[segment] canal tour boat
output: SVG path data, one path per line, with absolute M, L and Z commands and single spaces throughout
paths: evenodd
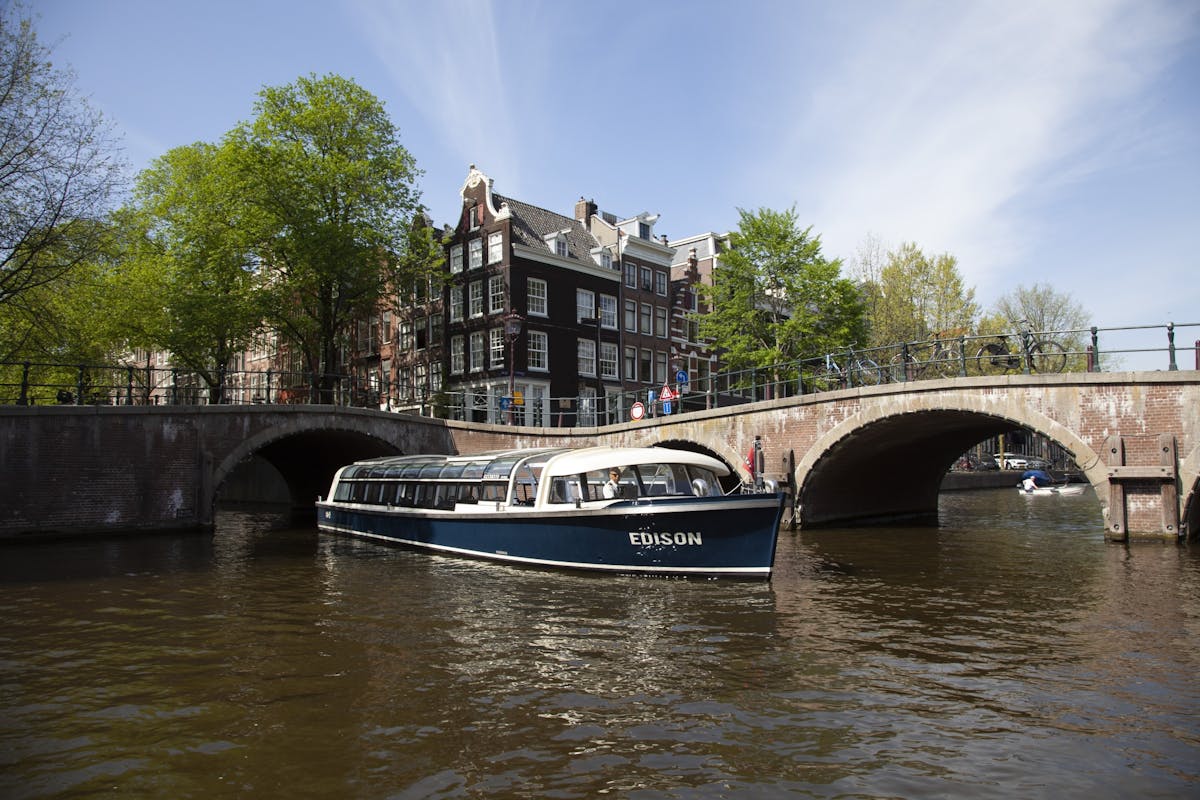
M 425 455 L 389 457 L 357 462 L 337 470 L 327 499 L 317 501 L 318 528 L 323 531 L 391 542 L 443 553 L 542 567 L 658 575 L 769 578 L 785 499 L 781 493 L 742 487 L 723 495 L 718 478 L 731 473 L 722 461 L 699 453 L 662 447 L 630 448 L 591 447 L 571 449 L 521 449 L 467 456 Z

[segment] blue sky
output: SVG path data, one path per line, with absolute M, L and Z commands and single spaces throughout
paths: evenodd
M 494 178 L 496 191 L 569 215 L 581 195 L 620 215 L 661 213 L 657 230 L 674 238 L 736 226 L 738 208 L 797 208 L 802 223 L 821 235 L 826 255 L 852 260 L 869 235 L 892 247 L 913 240 L 928 254 L 950 252 L 984 306 L 1019 284 L 1048 283 L 1078 300 L 1101 326 L 1200 321 L 1200 4 L 1194 0 L 908 1 L 570 2 L 447 0 L 417 2 L 214 0 L 31 0 L 42 42 L 54 45 L 56 62 L 74 67 L 80 88 L 123 132 L 127 158 L 136 170 L 174 146 L 216 139 L 251 115 L 257 91 L 311 73 L 349 76 L 382 100 L 421 169 L 422 198 L 439 224 L 452 221 L 470 163 Z M 1200 338 L 1193 328 L 1180 341 Z

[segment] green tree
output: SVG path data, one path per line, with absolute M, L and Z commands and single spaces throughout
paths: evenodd
M 933 335 L 961 329 L 965 332 L 973 328 L 980 309 L 974 299 L 974 289 L 965 287 L 954 256 L 945 253 L 932 258 L 927 256 L 913 243 L 906 243 L 886 254 L 884 265 L 864 281 L 864 295 L 868 298 L 870 307 L 871 345 L 884 348 L 901 342 L 923 341 Z
M 234 152 L 238 170 L 237 195 L 252 205 L 261 264 L 272 298 L 267 321 L 301 352 L 309 370 L 322 376 L 323 397 L 329 398 L 335 374 L 346 367 L 340 363 L 341 337 L 352 321 L 374 311 L 387 289 L 411 283 L 414 261 L 407 257 L 413 218 L 418 211 L 415 161 L 399 141 L 398 132 L 378 99 L 351 81 L 334 75 L 302 78 L 292 85 L 263 89 L 256 104 L 257 118 L 236 128 L 226 140 Z
M 799 229 L 795 207 L 784 212 L 763 208 L 753 212 L 739 209 L 739 229 L 730 235 L 731 249 L 723 255 L 711 286 L 700 285 L 710 311 L 698 317 L 700 336 L 713 341 L 728 369 L 733 371 L 767 367 L 775 367 L 775 380 L 791 379 L 795 373 L 777 365 L 841 349 L 859 342 L 865 333 L 862 299 L 854 283 L 840 275 L 841 260 L 827 260 L 821 252 L 820 238 L 809 228 Z
M 75 88 L 73 73 L 55 68 L 50 59 L 51 51 L 38 42 L 31 20 L 22 16 L 20 6 L 0 7 L 0 306 L 62 278 L 72 270 L 90 261 L 105 244 L 102 221 L 121 182 L 122 168 L 112 130 L 100 114 L 92 110 Z
M 998 335 L 1020 331 L 1025 325 L 1039 337 L 1060 343 L 1068 355 L 1066 371 L 1085 370 L 1087 361 L 1086 351 L 1090 341 L 1091 315 L 1068 293 L 1058 291 L 1048 285 L 1035 283 L 1031 286 L 1019 286 L 996 300 L 990 315 L 981 322 L 980 334 Z M 1109 356 L 1106 361 L 1110 367 L 1120 362 L 1117 357 Z
M 234 356 L 248 347 L 262 323 L 264 311 L 262 284 L 255 247 L 254 209 L 238 198 L 229 148 L 199 143 L 171 150 L 138 176 L 134 205 L 125 216 L 127 258 L 122 275 L 127 289 L 120 302 L 124 336 L 131 344 L 170 351 L 174 365 L 192 370 L 209 388 L 211 402 L 220 402 L 224 375 Z

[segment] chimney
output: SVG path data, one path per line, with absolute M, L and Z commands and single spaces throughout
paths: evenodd
M 586 200 L 581 196 L 575 206 L 575 218 L 583 224 L 585 228 L 590 229 L 590 218 L 597 213 L 598 208 L 594 200 Z

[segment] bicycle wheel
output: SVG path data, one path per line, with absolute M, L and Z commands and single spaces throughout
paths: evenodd
M 1014 371 L 1019 367 L 1018 361 L 1008 350 L 1004 344 L 997 342 L 992 342 L 984 345 L 980 348 L 975 357 L 975 362 L 980 375 L 999 375 Z
M 936 376 L 946 378 L 960 376 L 960 362 L 957 353 L 950 349 L 944 349 L 934 354 L 930 362 L 930 368 Z
M 891 381 L 896 382 L 903 382 L 915 380 L 919 377 L 919 369 L 916 361 L 911 354 L 898 353 L 889 361 L 888 374 Z
M 814 391 L 819 392 L 830 391 L 842 388 L 843 380 L 841 370 L 835 367 L 820 366 L 814 372 L 812 381 Z
M 870 386 L 879 384 L 882 380 L 881 373 L 881 369 L 877 363 L 868 358 L 862 358 L 855 361 L 853 365 L 851 378 L 854 385 L 861 386 Z
M 1046 373 L 1055 373 L 1062 372 L 1066 364 L 1066 352 L 1060 344 L 1051 340 L 1035 341 L 1030 347 L 1029 354 L 1031 372 Z

